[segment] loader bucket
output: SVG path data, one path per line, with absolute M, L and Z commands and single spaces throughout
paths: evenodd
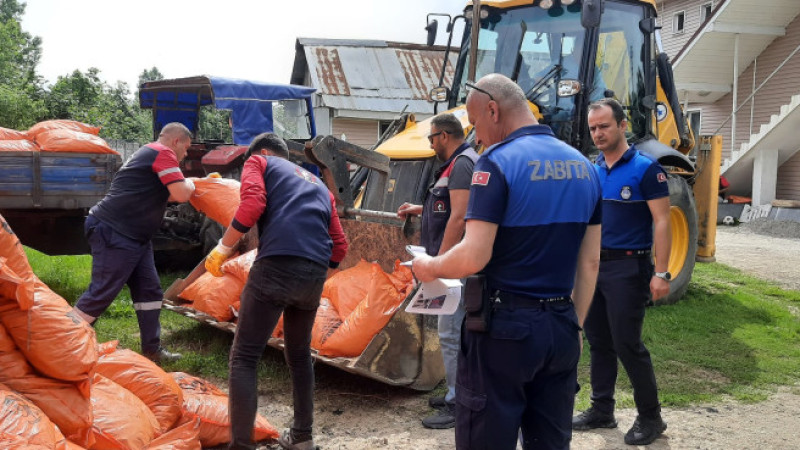
M 432 390 L 444 377 L 444 367 L 440 351 L 437 327 L 437 316 L 411 314 L 403 311 L 416 291 L 415 287 L 408 295 L 385 327 L 376 334 L 360 356 L 351 358 L 322 356 L 312 349 L 312 356 L 317 360 L 340 369 L 394 386 L 403 386 L 422 391 Z M 361 216 L 356 213 L 342 218 L 341 222 L 350 244 L 348 254 L 340 267 L 347 268 L 352 267 L 361 259 L 378 262 L 384 271 L 392 272 L 395 260 L 408 260 L 410 256 L 405 249 L 406 245 L 419 243 L 419 232 L 409 233 L 409 228 L 396 219 L 393 224 L 383 220 Z M 165 292 L 164 308 L 178 313 L 203 323 L 231 332 L 235 332 L 235 323 L 217 321 L 212 317 L 191 308 L 191 304 L 183 303 L 178 294 L 205 271 L 202 261 L 185 279 L 177 279 Z M 271 338 L 267 344 L 282 351 L 284 344 L 282 339 Z M 255 248 L 257 240 L 250 239 L 244 251 Z

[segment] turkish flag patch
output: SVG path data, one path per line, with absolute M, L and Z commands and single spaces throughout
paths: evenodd
M 489 180 L 491 175 L 489 172 L 477 171 L 473 173 L 472 181 L 472 185 L 480 185 L 484 186 L 488 185 Z
M 667 177 L 663 172 L 659 172 L 657 175 L 657 180 L 660 184 L 661 183 L 667 182 Z

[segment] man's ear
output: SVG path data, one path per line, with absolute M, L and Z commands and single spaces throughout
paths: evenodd
M 494 123 L 498 123 L 500 119 L 499 109 L 497 107 L 497 103 L 493 101 L 489 101 L 491 102 L 488 104 L 489 110 L 490 120 Z

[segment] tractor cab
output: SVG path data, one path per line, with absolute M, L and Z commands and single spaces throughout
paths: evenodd
M 234 178 L 238 178 L 247 147 L 255 136 L 264 132 L 274 132 L 288 141 L 301 142 L 311 139 L 316 135 L 312 104 L 312 95 L 316 89 L 304 86 L 289 85 L 207 76 L 199 76 L 146 82 L 140 86 L 139 101 L 142 109 L 152 109 L 154 141 L 158 136 L 163 126 L 172 122 L 181 122 L 193 133 L 195 138 L 181 166 L 185 176 L 203 176 L 211 172 L 218 172 Z M 201 111 L 204 107 L 230 111 L 229 121 L 230 131 L 220 134 L 232 137 L 232 143 L 223 139 L 196 139 L 202 126 Z

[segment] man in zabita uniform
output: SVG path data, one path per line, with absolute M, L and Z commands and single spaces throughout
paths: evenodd
M 184 177 L 179 166 L 191 144 L 192 133 L 182 124 L 176 122 L 164 125 L 157 140 L 138 149 L 115 175 L 107 195 L 91 209 L 85 223 L 85 231 L 92 253 L 92 278 L 88 288 L 77 301 L 74 310 L 78 316 L 91 324 L 107 309 L 125 285 L 129 286 L 140 329 L 142 354 L 155 362 L 178 360 L 181 355 L 167 351 L 160 343 L 160 314 L 163 298 L 160 282 L 155 266 L 151 240 L 160 227 L 168 201 L 187 202 L 195 189 L 193 181 Z
M 589 105 L 588 121 L 590 133 L 596 146 L 601 152 L 596 161 L 596 168 L 603 187 L 603 222 L 601 260 L 596 290 L 585 324 L 586 335 L 590 345 L 591 365 L 592 406 L 574 418 L 572 429 L 615 428 L 617 423 L 614 417 L 614 396 L 619 358 L 631 382 L 638 416 L 623 440 L 629 445 L 649 445 L 668 428 L 661 416 L 656 381 L 650 355 L 641 338 L 646 305 L 651 300 L 656 301 L 668 294 L 671 275 L 668 269 L 671 240 L 669 220 L 670 203 L 667 175 L 657 161 L 628 145 L 625 135 L 627 125 L 624 110 L 614 99 L 604 99 Z M 655 246 L 655 271 L 650 249 Z
M 601 195 L 599 179 L 587 157 L 555 137 L 549 127 L 538 124 L 520 87 L 502 74 L 489 74 L 474 84 L 468 82 L 467 110 L 470 122 L 474 125 L 477 144 L 488 147 L 476 163 L 470 191 L 465 238 L 443 255 L 416 257 L 411 267 L 420 282 L 441 278 L 467 278 L 464 293 L 466 314 L 461 350 L 459 355 L 456 397 L 456 445 L 457 449 L 515 450 L 520 430 L 524 449 L 569 449 L 571 437 L 571 420 L 577 383 L 577 365 L 580 354 L 580 330 L 594 291 L 600 247 Z

